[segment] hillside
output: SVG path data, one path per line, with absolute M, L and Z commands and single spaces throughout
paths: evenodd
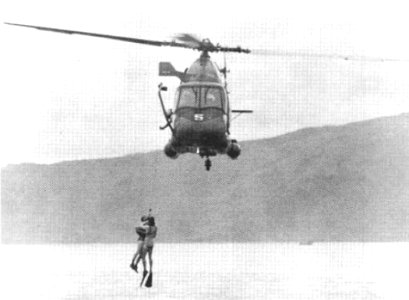
M 378 119 L 335 127 L 308 128 L 274 138 L 242 143 L 242 155 L 235 162 L 226 157 L 214 158 L 211 172 L 204 171 L 203 162 L 198 156 L 186 155 L 174 160 L 169 159 L 160 151 L 117 158 L 66 162 L 50 165 L 25 164 L 8 166 L 1 170 L 2 243 L 41 243 L 132 242 L 136 239 L 133 229 L 141 214 L 152 208 L 159 226 L 158 242 L 275 241 L 409 241 L 409 114 L 399 116 Z

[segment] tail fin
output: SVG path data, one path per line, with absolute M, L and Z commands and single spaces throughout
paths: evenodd
M 180 72 L 176 70 L 175 69 L 171 63 L 167 62 L 160 62 L 159 65 L 159 76 L 174 76 L 178 77 L 181 81 L 184 81 L 185 75 L 183 72 Z

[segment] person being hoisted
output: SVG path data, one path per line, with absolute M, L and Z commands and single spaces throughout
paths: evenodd
M 148 254 L 149 264 L 149 275 L 144 286 L 148 287 L 152 287 L 153 273 L 153 262 L 152 257 L 154 245 L 154 239 L 157 234 L 157 228 L 155 223 L 155 219 L 150 213 L 147 220 L 147 224 L 143 226 L 145 233 L 145 239 L 143 244 L 142 253 L 141 258 L 142 256 L 143 268 L 144 268 L 142 280 L 140 285 L 142 286 L 145 278 L 148 273 L 146 266 L 146 254 Z
M 135 228 L 136 233 L 138 236 L 137 245 L 137 249 L 133 257 L 132 261 L 130 265 L 131 268 L 138 273 L 138 264 L 142 257 L 142 254 L 145 237 L 146 236 L 144 227 L 142 226 L 147 225 L 148 220 L 148 216 L 145 215 L 141 217 L 141 224 L 136 227 Z

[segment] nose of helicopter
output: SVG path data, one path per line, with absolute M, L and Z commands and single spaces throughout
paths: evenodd
M 197 116 L 194 120 L 183 118 L 177 118 L 174 125 L 175 131 L 175 138 L 182 144 L 190 146 L 200 146 L 220 148 L 221 147 L 227 147 L 226 129 L 226 125 L 223 118 L 218 118 L 206 121 L 202 121 L 200 116 Z

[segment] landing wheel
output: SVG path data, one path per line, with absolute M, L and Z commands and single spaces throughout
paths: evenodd
M 208 157 L 205 161 L 205 166 L 207 171 L 209 171 L 211 166 L 211 161 Z

